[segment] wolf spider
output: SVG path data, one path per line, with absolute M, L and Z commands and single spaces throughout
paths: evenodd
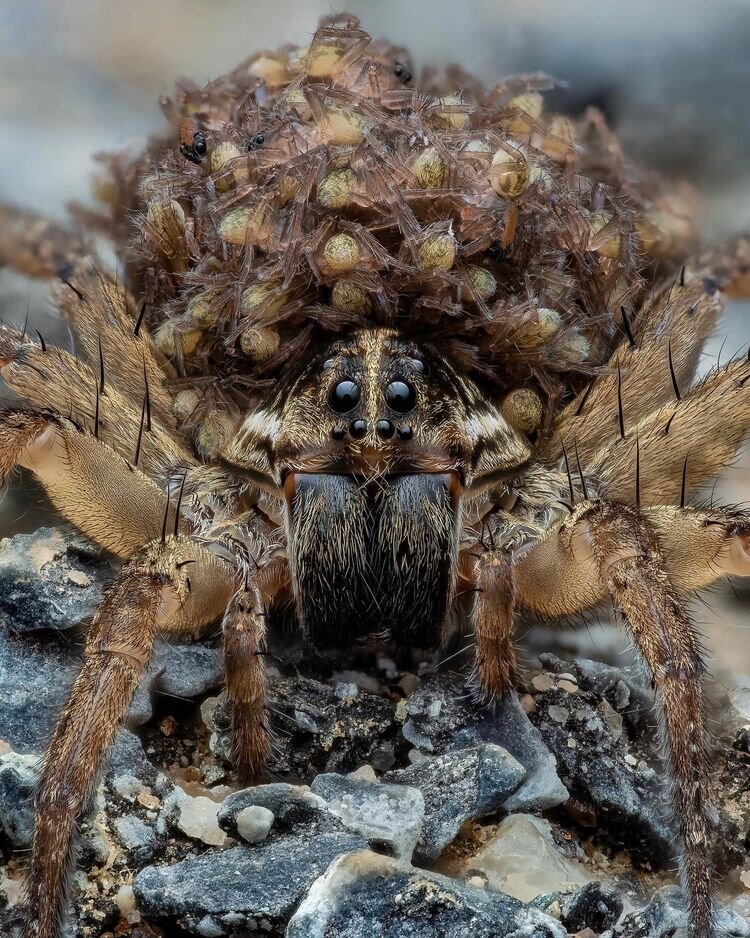
M 631 265 L 630 199 L 622 218 L 602 220 L 600 187 L 585 188 L 569 172 L 575 148 L 555 123 L 546 159 L 538 108 L 531 115 L 508 82 L 476 110 L 454 98 L 427 99 L 403 90 L 404 67 L 362 63 L 364 36 L 349 22 L 324 26 L 322 52 L 295 57 L 303 72 L 287 76 L 284 56 L 266 54 L 247 125 L 239 70 L 200 94 L 184 89 L 171 117 L 180 130 L 166 152 L 168 201 L 155 199 L 139 222 L 145 254 L 126 257 L 130 290 L 62 228 L 17 210 L 0 207 L 0 261 L 33 276 L 57 276 L 56 301 L 76 336 L 76 355 L 0 326 L 0 374 L 30 407 L 11 406 L 0 415 L 0 481 L 19 465 L 34 472 L 59 514 L 123 563 L 93 620 L 79 676 L 52 736 L 39 783 L 26 909 L 25 938 L 54 938 L 66 913 L 78 822 L 90 804 L 103 760 L 149 662 L 155 635 L 200 637 L 221 621 L 237 771 L 244 782 L 260 776 L 270 752 L 263 653 L 268 622 L 291 604 L 304 637 L 314 646 L 442 646 L 470 622 L 475 639 L 475 689 L 488 702 L 508 692 L 515 682 L 514 623 L 522 612 L 554 620 L 613 602 L 652 676 L 662 717 L 693 938 L 715 936 L 711 894 L 712 805 L 703 690 L 704 660 L 687 607 L 689 595 L 728 574 L 750 575 L 750 516 L 741 511 L 688 505 L 689 495 L 730 462 L 750 424 L 750 363 L 733 361 L 691 387 L 701 348 L 721 312 L 719 287 L 732 281 L 734 262 L 700 260 L 645 292 Z M 612 304 L 628 274 L 642 308 L 599 336 L 611 341 L 584 387 L 554 377 L 570 369 L 559 335 L 550 367 L 524 331 L 566 322 L 522 296 L 534 287 L 564 300 L 570 321 L 595 322 L 603 295 Z M 500 387 L 539 386 L 549 397 L 544 426 L 532 412 L 541 397 L 504 397 L 486 377 L 502 341 L 511 361 Z M 249 358 L 276 361 L 278 380 L 241 395 L 243 373 L 234 343 L 247 326 Z M 495 106 L 544 172 L 530 185 L 525 154 L 510 135 L 498 144 L 498 116 L 480 146 L 469 146 Z M 457 317 L 464 303 L 476 311 L 459 320 L 490 366 L 434 328 L 435 316 Z M 115 205 L 111 230 L 125 253 L 133 231 L 121 207 L 146 207 L 133 194 Z M 420 329 L 382 310 L 400 293 L 412 295 Z M 269 90 L 288 82 L 297 97 L 268 117 Z M 326 166 L 335 170 L 323 210 L 312 196 Z M 208 439 L 186 432 L 201 406 L 210 415 Z M 260 194 L 263 215 L 237 215 L 236 204 Z M 275 129 L 271 156 L 258 142 L 259 120 Z M 307 76 L 314 93 L 300 97 L 306 67 L 324 70 L 330 58 L 330 74 Z M 330 307 L 310 295 L 311 283 L 332 290 Z M 469 275 L 460 251 L 488 258 Z M 232 122 L 250 128 L 244 157 Z M 412 161 L 416 127 L 430 146 Z M 177 414 L 179 394 L 194 395 L 194 408 Z M 580 220 L 590 216 L 597 236 L 587 242 Z M 552 180 L 559 189 L 557 202 L 538 192 Z M 412 101 L 402 132 L 394 111 Z M 238 315 L 234 285 L 249 283 Z M 296 357 L 277 350 L 282 329 Z M 225 214 L 217 232 L 206 204 Z M 498 329 L 492 341 L 475 338 L 483 327 Z M 495 317 L 486 302 L 496 289 L 500 298 Z M 544 265 L 553 249 L 568 265 Z M 588 356 L 576 326 L 574 352 Z M 543 246 L 524 253 L 524 237 Z M 436 222 L 436 205 L 453 220 Z

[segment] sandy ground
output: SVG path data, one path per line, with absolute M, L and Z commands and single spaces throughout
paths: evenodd
M 750 81 L 750 8 L 744 0 L 704 3 L 700 0 L 667 0 L 659 4 L 638 0 L 625 4 L 571 0 L 562 5 L 548 0 L 470 0 L 461 4 L 444 0 L 358 0 L 347 5 L 374 35 L 384 34 L 412 49 L 417 65 L 457 61 L 489 82 L 513 71 L 542 69 L 568 82 L 557 98 L 571 108 L 592 100 L 603 105 L 622 133 L 631 152 L 654 166 L 690 177 L 706 200 L 703 221 L 706 234 L 716 238 L 750 226 L 750 173 L 743 158 L 750 141 L 750 118 L 744 92 Z M 169 92 L 173 78 L 184 75 L 202 83 L 259 48 L 275 46 L 286 40 L 302 41 L 313 32 L 318 16 L 333 12 L 326 4 L 309 0 L 80 0 L 4 0 L 0 9 L 0 138 L 3 152 L 0 197 L 62 218 L 68 200 L 86 200 L 95 152 L 139 143 L 161 123 L 157 95 Z M 722 586 L 698 612 L 719 672 L 729 681 L 750 683 L 749 592 L 738 597 Z M 0 317 L 20 323 L 28 312 L 30 325 L 50 336 L 61 329 L 53 319 L 44 288 L 0 270 Z M 706 351 L 703 368 L 727 359 L 750 340 L 750 304 L 735 304 Z M 0 506 L 0 536 L 34 528 L 46 515 L 40 499 L 30 490 L 24 497 L 11 493 Z M 716 495 L 738 503 L 750 497 L 750 460 L 742 456 L 720 481 Z

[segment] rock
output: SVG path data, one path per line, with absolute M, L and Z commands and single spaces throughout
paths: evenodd
M 399 735 L 393 706 L 381 696 L 359 689 L 353 684 L 339 684 L 335 687 L 306 678 L 276 678 L 271 683 L 268 708 L 277 742 L 269 767 L 271 774 L 286 776 L 294 780 L 311 778 L 322 772 L 349 772 L 366 761 L 376 765 L 385 758 L 393 761 L 393 742 Z M 209 729 L 214 732 L 210 744 L 213 752 L 227 763 L 231 762 L 230 720 L 226 697 L 222 695 L 221 702 L 209 714 Z
M 422 870 L 416 870 L 402 862 L 367 851 L 360 851 L 339 857 L 314 884 L 289 923 L 285 938 L 361 938 L 366 935 L 378 934 L 394 938 L 467 938 L 497 938 L 501 936 L 521 938 L 565 938 L 566 933 L 557 922 L 535 909 L 531 909 L 500 893 L 474 888 L 462 882 Z
M 9 743 L 16 752 L 30 754 L 43 752 L 77 673 L 78 666 L 75 660 L 76 649 L 63 635 L 46 638 L 38 635 L 18 636 L 11 633 L 5 624 L 0 624 L 0 738 Z
M 417 857 L 427 861 L 434 860 L 455 837 L 463 823 L 498 809 L 520 785 L 526 776 L 525 770 L 507 751 L 496 745 L 486 744 L 466 749 L 453 751 L 424 761 L 405 769 L 392 771 L 383 778 L 387 782 L 412 786 L 420 790 L 424 796 L 425 820 L 417 846 Z
M 0 838 L 15 848 L 28 849 L 31 844 L 33 831 L 34 791 L 37 779 L 38 759 L 32 756 L 10 752 L 0 756 Z
M 421 791 L 416 788 L 400 785 L 375 783 L 356 778 L 331 774 L 324 774 L 316 777 L 311 786 L 311 791 L 325 799 L 328 811 L 335 815 L 350 830 L 361 835 L 373 846 L 387 845 L 397 858 L 410 861 L 421 832 L 425 811 L 425 801 Z
M 577 932 L 587 928 L 597 933 L 611 927 L 618 921 L 623 909 L 623 901 L 613 889 L 604 886 L 599 882 L 592 882 L 577 891 L 563 903 L 561 921 L 570 932 Z
M 19 534 L 7 541 L 0 551 L 0 621 L 16 634 L 47 630 L 66 630 L 92 616 L 101 599 L 103 581 L 111 571 L 109 564 L 102 560 L 96 548 L 80 536 L 60 529 L 41 528 L 31 534 Z
M 344 831 L 343 825 L 328 812 L 325 800 L 312 792 L 308 786 L 295 786 L 284 783 L 274 783 L 244 789 L 229 795 L 224 801 L 218 812 L 218 822 L 220 827 L 232 836 L 241 836 L 237 824 L 237 818 L 242 811 L 252 807 L 261 807 L 269 811 L 274 817 L 273 834 L 283 834 L 298 831 L 302 828 L 310 832 L 325 832 Z
M 150 688 L 154 692 L 180 698 L 193 698 L 207 693 L 221 685 L 224 679 L 224 669 L 223 652 L 221 648 L 199 643 L 191 644 L 177 644 L 160 640 L 156 644 L 150 670 L 154 670 L 154 677 Z
M 422 752 L 435 754 L 484 742 L 494 743 L 504 748 L 520 762 L 527 772 L 527 778 L 503 807 L 508 811 L 544 811 L 563 803 L 570 797 L 558 774 L 555 759 L 521 705 L 516 694 L 512 693 L 496 703 L 493 709 L 478 706 L 466 699 L 465 680 L 457 675 L 442 674 L 423 683 L 406 703 L 406 720 L 403 727 L 403 735 Z
M 297 905 L 312 884 L 340 854 L 364 848 L 365 842 L 352 834 L 322 834 L 312 839 L 304 833 L 270 840 L 253 847 L 239 846 L 182 861 L 170 866 L 149 866 L 136 875 L 133 885 L 140 914 L 161 922 L 176 924 L 193 934 L 206 934 L 198 930 L 199 925 L 205 929 L 207 922 L 229 935 L 244 930 L 281 931 Z
M 678 930 L 687 929 L 688 920 L 685 902 L 681 892 L 677 887 L 667 886 L 657 891 L 648 905 L 625 916 L 621 922 L 602 934 L 602 938 L 672 938 Z M 719 909 L 716 916 L 717 932 L 724 938 L 750 938 L 750 922 L 730 909 Z
M 468 866 L 485 874 L 490 887 L 526 902 L 550 893 L 567 892 L 590 883 L 591 877 L 581 864 L 564 856 L 555 845 L 550 825 L 546 820 L 528 815 L 512 815 L 501 822 L 494 837 L 468 862 Z
M 177 825 L 182 832 L 189 837 L 211 846 L 223 846 L 226 841 L 226 834 L 219 826 L 217 817 L 220 804 L 206 796 L 192 797 L 180 791 L 178 799 L 178 814 Z
M 658 772 L 640 759 L 628 760 L 630 740 L 624 731 L 623 720 L 608 701 L 585 689 L 587 685 L 586 671 L 576 662 L 581 688 L 578 694 L 572 695 L 556 689 L 535 695 L 535 709 L 529 714 L 547 745 L 557 758 L 558 772 L 573 798 L 582 805 L 592 807 L 596 824 L 607 830 L 607 841 L 610 846 L 623 845 L 639 859 L 648 862 L 671 862 L 674 850 L 672 832 L 667 820 L 669 812 L 660 777 L 662 770 L 654 753 L 654 762 L 660 767 Z M 642 743 L 649 746 L 656 742 L 651 729 L 643 727 Z M 612 674 L 610 690 L 615 691 L 616 683 Z M 567 712 L 566 720 L 561 722 L 561 708 Z M 560 661 L 560 667 L 570 668 L 569 664 Z
M 152 828 L 138 817 L 131 814 L 114 819 L 113 826 L 122 845 L 128 853 L 131 862 L 135 864 L 140 865 L 152 859 L 158 847 L 157 838 Z
M 241 810 L 236 817 L 236 828 L 238 833 L 243 840 L 252 844 L 258 843 L 266 839 L 274 822 L 274 815 L 269 809 L 256 805 L 252 805 Z

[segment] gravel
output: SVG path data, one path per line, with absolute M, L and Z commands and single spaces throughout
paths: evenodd
M 230 765 L 229 709 L 221 686 L 223 657 L 215 641 L 192 645 L 159 645 L 130 713 L 129 728 L 120 728 L 82 830 L 78 871 L 72 880 L 75 917 L 70 935 L 153 937 L 152 923 L 166 934 L 245 937 L 258 931 L 298 938 L 354 938 L 375 932 L 393 938 L 489 936 L 500 938 L 562 938 L 567 932 L 592 938 L 669 938 L 686 926 L 685 906 L 673 883 L 673 847 L 654 732 L 653 695 L 630 670 L 543 653 L 518 690 L 490 709 L 472 702 L 461 674 L 435 673 L 425 663 L 364 658 L 354 650 L 331 662 L 290 646 L 278 660 L 269 657 L 269 713 L 275 737 L 270 783 L 237 790 Z M 0 757 L 0 934 L 17 938 L 22 879 L 32 832 L 33 790 L 40 757 L 80 663 L 82 628 L 111 572 L 109 565 L 78 539 L 58 530 L 13 539 L 0 550 Z M 750 867 L 750 741 L 745 696 L 736 690 L 728 700 L 714 762 L 721 796 L 718 863 L 732 884 Z M 731 938 L 750 938 L 747 908 L 739 895 L 719 919 Z M 67 617 L 45 619 L 44 604 L 54 601 Z

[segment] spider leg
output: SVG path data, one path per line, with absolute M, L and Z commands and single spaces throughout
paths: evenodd
M 33 849 L 28 881 L 24 938 L 58 938 L 66 911 L 68 884 L 74 865 L 77 822 L 90 804 L 103 760 L 150 659 L 154 636 L 159 630 L 183 634 L 216 617 L 234 589 L 228 566 L 195 541 L 171 536 L 143 547 L 121 570 L 101 603 L 87 640 L 84 663 L 51 739 L 39 783 Z M 200 583 L 204 591 L 210 585 L 211 603 L 203 596 L 196 607 L 190 605 Z
M 72 422 L 51 412 L 10 410 L 0 414 L 0 484 L 4 481 L 15 466 L 25 467 L 35 474 L 60 514 L 98 544 L 120 557 L 127 558 L 145 543 L 158 537 L 167 508 L 167 495 L 157 484 L 92 435 L 80 431 Z
M 715 475 L 731 461 L 750 425 L 750 363 L 742 359 L 719 369 L 672 403 L 662 406 L 634 425 L 625 425 L 625 433 L 600 450 L 584 465 L 587 473 L 599 481 L 601 494 L 609 499 L 632 502 L 635 494 L 634 475 L 637 461 L 640 467 L 640 502 L 645 505 L 667 504 L 679 500 L 681 480 L 687 459 L 686 494 Z
M 475 593 L 471 618 L 475 643 L 475 669 L 478 691 L 484 699 L 491 701 L 500 698 L 513 687 L 516 669 L 516 660 L 513 636 L 515 601 L 515 581 L 510 553 L 489 550 L 476 560 L 473 576 Z
M 55 303 L 75 334 L 78 355 L 98 374 L 101 361 L 115 363 L 117 368 L 108 369 L 110 384 L 136 408 L 140 408 L 145 374 L 149 385 L 153 412 L 165 426 L 174 431 L 177 423 L 170 409 L 171 397 L 165 385 L 166 365 L 155 352 L 134 300 L 117 276 L 82 244 L 75 234 L 63 226 L 35 214 L 0 204 L 0 266 L 9 266 L 28 276 L 56 278 Z
M 690 911 L 694 938 L 712 938 L 715 934 L 712 917 L 710 840 L 713 817 L 710 788 L 702 684 L 705 668 L 698 639 L 681 596 L 668 573 L 669 544 L 665 550 L 659 535 L 672 529 L 665 514 L 657 516 L 659 534 L 639 510 L 623 504 L 598 501 L 581 504 L 557 529 L 526 553 L 515 565 L 519 605 L 532 612 L 554 616 L 572 614 L 593 604 L 607 592 L 624 617 L 632 637 L 653 677 L 662 715 L 662 733 L 674 780 L 672 798 L 684 848 L 682 865 Z M 695 541 L 711 542 L 716 547 L 715 525 L 704 526 L 698 513 L 685 513 L 673 540 L 690 531 Z M 692 562 L 691 552 L 683 549 L 682 558 Z M 733 548 L 725 546 L 725 557 L 733 558 Z M 690 574 L 683 571 L 685 582 L 690 582 Z M 750 563 L 745 562 L 745 570 L 750 574 Z M 746 544 L 747 533 L 739 535 Z
M 722 308 L 721 297 L 712 281 L 692 278 L 663 289 L 647 302 L 634 318 L 623 308 L 623 340 L 611 357 L 606 367 L 606 373 L 598 377 L 561 412 L 550 439 L 542 450 L 544 458 L 561 459 L 563 444 L 570 454 L 576 449 L 584 465 L 602 445 L 618 437 L 621 429 L 621 414 L 628 431 L 655 409 L 675 398 L 675 384 L 684 391 L 692 385 L 702 346 L 714 327 Z
M 226 687 L 232 710 L 233 757 L 241 783 L 251 784 L 263 774 L 270 755 L 270 737 L 266 711 L 267 679 L 262 656 L 266 637 L 265 615 L 273 597 L 290 582 L 286 560 L 276 560 L 262 566 L 248 576 L 245 587 L 237 592 L 227 608 L 222 626 L 225 655 Z
M 145 433 L 141 434 L 140 466 L 151 474 L 160 475 L 174 466 L 193 463 L 193 457 L 179 441 L 179 435 L 172 428 L 175 419 L 171 416 L 166 424 L 157 408 L 151 385 L 147 383 L 142 366 L 136 385 L 123 395 L 114 382 L 114 374 L 105 368 L 103 357 L 94 369 L 69 353 L 54 346 L 33 342 L 11 327 L 0 325 L 0 373 L 8 386 L 34 406 L 66 414 L 104 439 L 123 457 L 130 459 L 134 458 L 141 422 L 145 423 Z M 138 404 L 132 403 L 137 393 Z

